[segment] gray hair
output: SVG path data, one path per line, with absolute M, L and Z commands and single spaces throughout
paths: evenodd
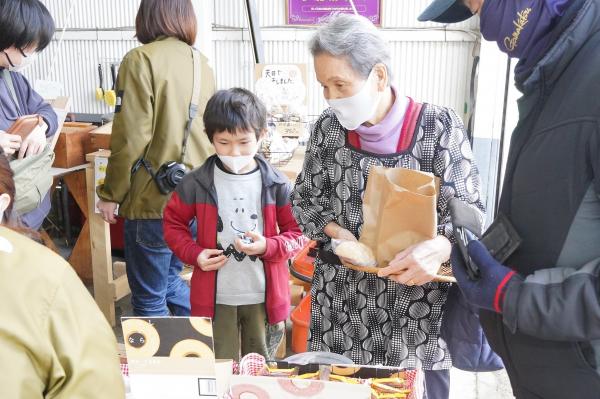
M 310 40 L 309 48 L 314 57 L 324 52 L 336 57 L 347 57 L 353 70 L 366 79 L 375 64 L 381 63 L 387 67 L 388 81 L 388 86 L 394 78 L 391 68 L 391 57 L 388 44 L 379 31 L 366 17 L 351 14 L 337 13 L 326 19 L 324 24 L 320 26 Z

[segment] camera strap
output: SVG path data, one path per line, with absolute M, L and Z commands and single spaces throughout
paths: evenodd
M 188 111 L 188 119 L 186 123 L 182 145 L 182 149 L 180 158 L 180 162 L 184 162 L 184 157 L 186 152 L 188 139 L 191 131 L 193 121 L 197 115 L 199 107 L 200 97 L 201 64 L 200 54 L 197 50 L 190 46 L 192 52 L 193 64 L 193 80 L 192 95 Z M 150 146 L 150 143 L 143 157 L 138 160 L 131 169 L 131 176 L 142 166 L 146 169 L 153 178 L 155 178 L 155 174 L 149 162 L 146 160 Z
M 200 101 L 200 88 L 201 66 L 201 62 L 199 52 L 192 47 L 193 65 L 193 82 L 192 95 L 188 112 L 188 120 L 184 132 L 184 137 L 182 145 L 181 162 L 183 162 L 187 147 L 187 143 L 191 130 L 193 121 L 197 115 Z

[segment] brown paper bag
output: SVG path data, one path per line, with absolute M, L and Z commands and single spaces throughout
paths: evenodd
M 437 190 L 436 180 L 433 174 L 404 168 L 387 168 L 375 166 L 371 168 L 363 202 L 363 217 L 364 223 L 359 241 L 370 247 L 375 254 L 379 267 L 384 267 L 401 251 L 414 244 L 433 238 L 437 235 Z

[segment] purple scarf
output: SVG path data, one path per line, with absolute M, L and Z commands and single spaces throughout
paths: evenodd
M 391 154 L 396 152 L 398 141 L 400 136 L 405 114 L 410 100 L 405 96 L 400 96 L 396 87 L 392 85 L 391 88 L 395 96 L 395 100 L 391 108 L 382 121 L 375 125 L 371 126 L 360 125 L 356 130 L 360 141 L 361 149 L 378 154 Z
M 570 0 L 485 0 L 480 15 L 480 26 L 483 37 L 487 40 L 496 42 L 502 52 L 507 53 L 510 57 L 520 58 L 523 64 L 527 64 L 527 60 L 537 60 L 548 45 L 549 34 L 565 11 L 569 4 Z

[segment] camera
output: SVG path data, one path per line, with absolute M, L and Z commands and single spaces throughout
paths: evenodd
M 154 177 L 154 179 L 158 187 L 160 192 L 165 195 L 171 193 L 181 181 L 187 172 L 187 170 L 184 164 L 174 161 L 170 161 L 161 165 Z

